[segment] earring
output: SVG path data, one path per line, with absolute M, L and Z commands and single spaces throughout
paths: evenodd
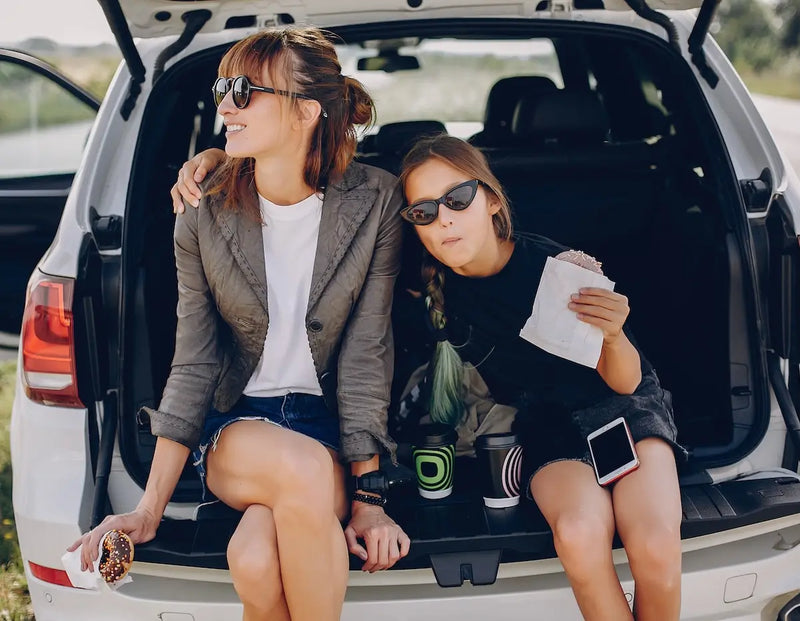
M 328 114 L 327 112 L 323 110 L 322 113 L 322 117 L 324 118 L 328 118 Z

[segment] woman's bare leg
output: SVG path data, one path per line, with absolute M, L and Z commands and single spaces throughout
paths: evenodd
M 262 505 L 251 505 L 246 510 L 229 543 L 227 551 L 228 563 L 235 588 L 244 606 L 243 621 L 291 621 L 283 590 L 279 560 L 277 535 L 272 510 Z
M 347 548 L 339 520 L 344 515 L 337 515 L 333 506 L 342 504 L 344 481 L 329 451 L 317 441 L 292 431 L 259 421 L 240 421 L 229 426 L 222 432 L 216 449 L 208 454 L 207 482 L 209 489 L 221 500 L 233 508 L 244 511 L 252 505 L 263 505 L 271 510 L 275 526 L 282 584 L 288 610 L 292 621 L 339 620 L 347 581 L 348 563 Z
M 610 494 L 598 485 L 592 468 L 585 463 L 574 461 L 560 461 L 544 466 L 531 480 L 531 493 L 553 532 L 555 547 L 571 585 L 581 612 L 587 621 L 632 621 L 633 617 L 613 565 L 611 550 L 615 526 Z
M 613 490 L 613 505 L 617 528 L 626 550 L 635 583 L 634 613 L 637 621 L 678 621 L 680 612 L 681 566 L 681 549 L 680 528 L 682 513 L 679 487 L 673 450 L 665 441 L 655 438 L 646 438 L 636 444 L 641 466 L 617 482 Z

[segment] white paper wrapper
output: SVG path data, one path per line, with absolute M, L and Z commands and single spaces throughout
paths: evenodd
M 105 538 L 109 533 L 106 533 L 100 540 L 98 547 L 98 556 L 93 565 L 93 572 L 86 571 L 81 571 L 81 547 L 72 552 L 66 552 L 61 558 L 62 564 L 71 582 L 74 587 L 95 590 L 107 588 L 115 591 L 119 586 L 133 581 L 129 573 L 120 580 L 110 584 L 103 579 L 99 571 L 100 560 L 103 550 L 103 542 Z
M 592 368 L 596 368 L 601 352 L 603 341 L 602 329 L 579 320 L 575 312 L 569 309 L 570 296 L 583 287 L 596 287 L 614 290 L 614 282 L 603 275 L 567 261 L 548 257 L 542 275 L 531 314 L 520 332 L 521 337 L 544 350 L 552 354 Z

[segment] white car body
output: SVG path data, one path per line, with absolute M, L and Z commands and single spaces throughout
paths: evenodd
M 21 352 L 11 430 L 16 524 L 36 618 L 40 621 L 103 620 L 219 621 L 241 619 L 241 608 L 226 570 L 135 561 L 131 574 L 134 581 L 118 590 L 88 591 L 49 583 L 32 574 L 29 561 L 48 568 L 60 568 L 63 549 L 88 528 L 94 485 L 88 442 L 89 415 L 102 419 L 103 410 L 40 404 L 26 396 Z M 551 559 L 501 563 L 495 584 L 441 588 L 430 568 L 401 569 L 372 574 L 351 571 L 342 620 L 458 619 L 465 621 L 499 618 L 509 621 L 539 619 L 570 621 L 582 618 L 559 560 Z M 152 68 L 159 53 L 179 34 L 175 18 L 165 26 L 152 17 L 159 8 L 175 11 L 177 2 L 127 2 L 124 7 L 134 36 L 145 36 L 136 45 L 148 73 L 129 119 L 122 123 L 119 110 L 127 96 L 130 73 L 124 63 L 116 73 L 96 120 L 66 204 L 57 237 L 37 268 L 41 275 L 79 279 L 81 242 L 92 230 L 89 205 L 101 216 L 125 216 L 132 168 L 147 101 L 153 91 Z M 682 619 L 689 621 L 773 621 L 785 603 L 800 591 L 800 513 L 683 540 Z M 621 0 L 605 3 L 616 10 L 569 10 L 552 14 L 534 11 L 536 2 L 444 1 L 425 0 L 418 10 L 396 0 L 323 2 L 233 0 L 229 2 L 197 2 L 180 6 L 194 9 L 208 7 L 215 15 L 186 48 L 169 60 L 166 69 L 210 47 L 234 41 L 259 28 L 223 30 L 227 16 L 243 13 L 261 15 L 259 25 L 268 23 L 277 13 L 291 13 L 320 27 L 399 20 L 498 17 L 546 20 L 553 18 L 639 30 L 666 39 L 664 29 L 633 14 Z M 773 206 L 778 199 L 790 210 L 796 234 L 800 233 L 800 179 L 782 157 L 741 80 L 716 44 L 709 39 L 704 46 L 709 66 L 721 77 L 717 88 L 712 88 L 688 60 L 687 41 L 696 18 L 695 2 L 650 2 L 655 10 L 665 9 L 677 30 L 682 53 L 695 75 L 727 147 L 727 154 L 738 179 L 756 179 L 765 166 L 773 172 Z M 758 446 L 736 462 L 706 469 L 713 482 L 745 477 L 762 478 L 779 476 L 798 479 L 797 472 L 780 468 L 788 429 L 773 393 L 768 425 Z M 141 497 L 141 487 L 128 472 L 116 444 L 109 479 L 109 500 L 116 513 L 131 510 Z M 613 556 L 625 593 L 633 599 L 633 583 L 624 550 L 616 549 Z M 197 503 L 172 503 L 167 507 L 166 518 L 191 519 Z M 747 214 L 751 224 L 766 219 L 768 211 Z M 100 255 L 119 256 L 121 249 L 100 250 Z M 790 361 L 782 359 L 782 370 L 788 379 Z

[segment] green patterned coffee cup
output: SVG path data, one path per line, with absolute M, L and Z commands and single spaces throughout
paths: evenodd
M 450 495 L 453 488 L 453 476 L 455 460 L 455 443 L 458 435 L 452 428 L 443 424 L 433 423 L 420 426 L 418 443 L 413 449 L 413 456 L 418 485 L 418 489 L 421 496 L 428 499 L 441 499 Z

